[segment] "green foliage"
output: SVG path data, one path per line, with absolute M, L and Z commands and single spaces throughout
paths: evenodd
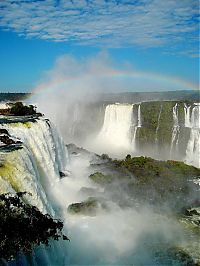
M 157 136 L 158 144 L 163 145 L 165 144 L 170 145 L 171 141 L 172 130 L 173 124 L 173 114 L 172 110 L 177 102 L 173 101 L 157 101 L 155 102 L 143 102 L 141 105 L 142 127 L 138 129 L 137 138 L 142 146 L 144 146 L 148 143 L 149 144 L 154 144 Z M 184 126 L 184 102 L 178 102 L 178 111 L 179 125 Z
M 68 211 L 69 213 L 74 214 L 81 214 L 85 215 L 94 216 L 96 213 L 99 206 L 99 203 L 97 199 L 93 197 L 89 197 L 87 200 L 79 203 L 74 203 L 70 205 L 69 204 Z
M 31 105 L 27 106 L 25 105 L 21 102 L 17 102 L 13 104 L 10 110 L 10 114 L 18 116 L 31 115 L 32 115 L 36 114 L 36 110 L 35 106 Z
M 140 178 L 141 180 L 141 177 L 154 177 L 159 176 L 164 178 L 164 177 L 168 178 L 175 175 L 181 178 L 196 176 L 200 175 L 200 171 L 199 169 L 192 166 L 186 165 L 185 163 L 177 161 L 170 160 L 166 161 L 160 161 L 153 159 L 149 157 L 145 157 L 141 156 L 142 157 L 135 157 L 131 158 L 129 157 L 124 160 L 116 160 L 114 161 L 117 166 L 123 167 L 127 169 L 136 176 Z
M 60 220 L 55 220 L 49 214 L 44 215 L 35 207 L 27 204 L 22 201 L 21 198 L 25 193 L 21 192 L 14 196 L 8 194 L 4 194 L 0 195 L 0 258 L 7 260 L 14 259 L 18 252 L 28 253 L 31 252 L 33 247 L 37 245 L 43 244 L 48 245 L 50 239 L 58 240 L 61 236 L 64 239 L 69 239 L 62 234 L 63 224 Z
M 112 182 L 114 177 L 110 175 L 104 175 L 103 173 L 99 172 L 95 172 L 95 173 L 90 175 L 89 178 L 96 183 L 99 184 L 103 185 L 104 184 L 110 183 Z
M 131 158 L 128 154 L 124 160 L 114 160 L 105 164 L 103 169 L 104 173 L 98 172 L 94 173 L 90 177 L 93 181 L 114 193 L 116 198 L 119 198 L 117 184 L 120 185 L 120 190 L 124 191 L 129 197 L 135 201 L 148 204 L 151 204 L 159 207 L 165 204 L 171 207 L 169 208 L 176 212 L 182 211 L 184 207 L 196 206 L 194 205 L 198 203 L 198 194 L 195 189 L 195 184 L 191 180 L 200 176 L 200 169 L 184 164 L 186 163 L 171 160 L 167 161 L 160 161 L 150 158 L 141 156 Z M 107 172 L 105 171 L 107 166 Z

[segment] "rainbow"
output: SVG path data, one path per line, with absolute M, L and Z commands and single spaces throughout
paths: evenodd
M 115 70 L 109 69 L 105 71 L 107 72 L 97 73 L 91 73 L 84 75 L 85 77 L 98 79 L 99 78 L 104 79 L 102 78 L 117 79 L 124 80 L 125 81 L 129 79 L 134 80 L 147 81 L 156 83 L 165 85 L 168 84 L 168 88 L 173 88 L 168 90 L 199 90 L 199 86 L 196 84 L 192 82 L 179 78 L 171 76 L 167 76 L 155 73 L 147 72 L 136 71 L 126 70 L 127 71 L 121 70 Z M 43 91 L 47 91 L 56 89 L 60 88 L 61 90 L 63 86 L 71 85 L 69 83 L 74 81 L 77 82 L 84 76 L 80 76 L 64 77 L 63 76 L 54 79 L 48 82 L 46 82 L 42 83 L 35 88 L 33 92 L 37 94 Z

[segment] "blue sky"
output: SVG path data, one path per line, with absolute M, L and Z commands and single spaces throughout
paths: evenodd
M 2 0 L 0 6 L 0 91 L 33 91 L 45 74 L 55 68 L 58 58 L 68 55 L 74 58 L 77 62 L 85 60 L 91 60 L 103 52 L 107 53 L 112 63 L 112 69 L 123 71 L 123 68 L 127 66 L 137 73 L 143 73 L 137 82 L 137 89 L 148 87 L 148 82 L 145 77 L 145 73 L 152 76 L 162 76 L 162 82 L 171 79 L 183 80 L 182 84 L 194 84 L 190 86 L 183 85 L 182 89 L 189 89 L 198 87 L 198 78 L 199 74 L 198 63 L 199 59 L 198 50 L 198 11 L 199 0 L 168 0 L 164 1 L 158 0 L 111 0 L 86 0 L 73 1 L 61 0 Z M 165 88 L 172 89 L 181 89 L 172 83 Z M 133 76 L 127 78 L 130 83 L 134 81 Z M 159 82 L 159 86 L 166 85 Z M 135 91 L 136 87 L 132 86 Z

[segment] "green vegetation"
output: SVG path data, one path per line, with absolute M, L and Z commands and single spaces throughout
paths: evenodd
M 15 196 L 8 194 L 4 194 L 0 195 L 0 259 L 10 260 L 15 258 L 15 257 L 19 251 L 25 253 L 30 253 L 35 246 L 42 244 L 48 245 L 50 239 L 59 240 L 61 237 L 65 240 L 69 240 L 66 236 L 62 234 L 63 224 L 60 220 L 55 220 L 49 214 L 44 215 L 35 207 L 27 204 L 23 202 L 21 198 L 26 193 L 20 192 Z
M 117 168 L 118 167 L 122 167 L 128 170 L 137 177 L 141 180 L 143 178 L 148 179 L 158 177 L 166 178 L 170 178 L 172 176 L 185 179 L 189 177 L 199 176 L 200 174 L 200 169 L 187 165 L 183 162 L 170 160 L 166 161 L 160 161 L 153 159 L 149 157 L 132 157 L 129 155 L 127 155 L 125 160 L 115 160 L 113 161 Z
M 32 115 L 36 114 L 36 107 L 32 105 L 26 106 L 28 105 L 25 105 L 21 102 L 17 102 L 13 104 L 10 109 L 10 114 L 12 115 L 21 116 L 28 115 Z
M 142 102 L 141 107 L 142 127 L 137 129 L 136 142 L 140 151 L 145 151 L 149 149 L 151 150 L 156 144 L 156 151 L 165 154 L 169 154 L 171 144 L 173 127 L 174 126 L 173 115 L 173 108 L 177 103 L 178 122 L 179 126 L 178 149 L 179 154 L 184 158 L 187 144 L 189 139 L 190 130 L 187 128 L 185 128 L 185 117 L 184 110 L 185 102 L 181 101 L 155 101 L 151 102 Z M 133 111 L 136 118 L 137 116 L 138 104 L 133 106 Z M 191 106 L 194 104 L 188 100 L 186 104 Z M 174 154 L 174 158 L 176 158 L 176 154 Z
M 36 115 L 40 116 L 43 114 L 36 112 L 36 106 L 30 105 L 26 105 L 22 102 L 17 102 L 13 103 L 8 103 L 8 108 L 4 109 L 0 109 L 0 114 L 8 116 L 29 116 Z
M 95 172 L 95 173 L 90 175 L 89 178 L 96 183 L 99 184 L 104 185 L 102 184 L 107 184 L 112 182 L 114 178 L 112 175 L 104 175 L 103 173 L 99 172 Z
M 168 205 L 170 209 L 176 212 L 182 212 L 184 208 L 199 205 L 198 194 L 195 189 L 195 185 L 192 180 L 200 176 L 200 169 L 184 164 L 186 163 L 171 160 L 167 161 L 159 161 L 151 158 L 140 156 L 142 157 L 132 157 L 128 154 L 124 160 L 115 160 L 104 163 L 103 172 L 99 171 L 89 176 L 93 181 L 102 186 L 108 191 L 111 191 L 115 198 L 119 198 L 119 190 L 116 186 L 116 184 L 120 184 L 120 194 L 124 190 L 126 194 L 132 199 L 143 204 L 151 204 L 154 206 L 160 206 Z M 100 168 L 102 170 L 102 164 Z
M 99 208 L 107 209 L 106 208 L 106 204 L 100 200 L 96 198 L 92 197 L 89 197 L 87 200 L 79 203 L 74 203 L 70 205 L 69 204 L 68 211 L 71 214 L 81 214 L 89 216 L 95 216 Z
M 146 101 L 191 101 L 195 102 L 194 101 L 198 102 L 199 100 L 199 91 L 195 90 L 181 90 L 183 91 L 177 90 L 179 91 L 154 92 L 133 92 L 113 93 L 108 93 L 102 94 L 102 101 L 106 102 L 107 103 L 113 103 L 117 102 L 122 103 L 126 102 L 127 103 L 134 103 Z
M 139 141 L 144 147 L 147 143 L 150 144 L 155 144 L 156 134 L 156 129 L 157 131 L 158 144 L 170 144 L 173 124 L 173 118 L 172 109 L 175 104 L 175 102 L 145 102 L 141 104 L 141 106 L 142 128 L 139 129 L 137 135 L 137 139 L 139 139 Z

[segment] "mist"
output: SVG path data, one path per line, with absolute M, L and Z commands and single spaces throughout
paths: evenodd
M 110 143 L 110 140 L 105 143 L 105 138 L 98 137 L 103 127 L 106 104 L 115 103 L 112 97 L 107 102 L 105 95 L 119 92 L 138 91 L 163 91 L 168 90 L 173 87 L 173 89 L 180 89 L 181 84 L 176 84 L 172 78 L 163 76 L 162 79 L 155 78 L 156 73 L 151 80 L 152 73 L 142 73 L 133 66 L 126 62 L 120 65 L 115 62 L 107 52 L 101 52 L 95 56 L 91 57 L 76 58 L 70 55 L 63 55 L 57 59 L 53 68 L 45 73 L 34 90 L 34 94 L 30 101 L 38 106 L 38 110 L 46 115 L 57 127 L 66 143 L 72 142 L 89 149 L 101 153 L 106 152 L 113 156 L 122 156 L 135 151 L 131 148 L 124 147 L 124 144 L 120 145 L 117 140 L 118 148 Z M 125 104 L 129 98 L 127 95 Z M 147 151 L 147 155 L 152 154 Z M 151 146 L 148 150 L 152 150 Z
M 177 207 L 171 198 L 164 202 L 158 202 L 158 205 L 145 202 L 133 202 L 128 193 L 128 183 L 116 181 L 105 189 L 90 180 L 89 176 L 95 172 L 91 167 L 91 161 L 96 155 L 89 152 L 82 153 L 78 151 L 70 153 L 67 175 L 58 182 L 51 188 L 56 204 L 60 209 L 61 218 L 64 222 L 66 234 L 71 240 L 68 247 L 67 254 L 72 265 L 161 265 L 165 265 L 169 258 L 168 252 L 169 248 L 184 246 L 188 239 L 183 228 L 178 220 L 174 218 L 173 207 L 182 209 L 182 205 Z M 138 84 L 138 79 L 121 79 L 113 78 L 112 74 L 121 71 L 134 71 L 127 63 L 120 67 L 115 64 L 107 53 L 103 52 L 92 58 L 77 59 L 68 55 L 58 58 L 52 70 L 48 71 L 35 89 L 35 93 L 30 101 L 38 106 L 38 111 L 44 113 L 56 126 L 60 132 L 66 144 L 73 143 L 99 154 L 107 153 L 114 158 L 121 158 L 130 153 L 138 156 L 136 145 L 136 134 L 141 125 L 137 111 L 133 118 L 133 104 L 121 103 L 117 105 L 113 102 L 106 101 L 102 94 L 115 92 L 128 91 L 138 87 L 145 88 L 146 82 Z M 107 207 L 103 209 L 101 205 L 97 210 L 96 215 L 72 214 L 67 210 L 71 204 L 83 202 L 92 197 L 103 199 Z M 152 145 L 146 145 L 142 155 L 151 155 L 160 159 L 163 155 L 166 159 L 168 155 L 163 146 L 163 153 L 158 155 L 156 148 L 152 149 Z M 153 195 L 157 192 L 146 187 L 142 194 Z M 191 197 L 196 199 L 197 195 L 192 195 L 193 189 L 191 187 Z M 175 258 L 175 263 L 180 264 Z M 148 88 L 152 88 L 150 83 Z M 109 113 L 107 107 L 109 103 Z
M 69 257 L 70 265 L 159 265 L 155 258 L 159 248 L 167 254 L 168 248 L 180 245 L 185 241 L 183 230 L 180 225 L 169 215 L 167 216 L 155 211 L 154 208 L 144 204 L 137 207 L 132 204 L 128 207 L 121 207 L 118 203 L 122 198 L 126 197 L 126 191 L 122 189 L 120 194 L 120 187 L 123 185 L 119 183 L 112 184 L 118 198 L 113 199 L 113 193 L 103 189 L 91 181 L 88 177 L 93 171 L 90 167 L 91 160 L 94 160 L 96 155 L 89 153 L 85 155 L 72 153 L 70 156 L 69 170 L 71 174 L 63 179 L 53 187 L 54 195 L 62 208 L 62 218 L 65 222 L 65 227 L 66 233 L 70 239 L 67 253 Z M 91 215 L 77 214 L 71 214 L 66 210 L 70 204 L 87 200 L 91 195 L 86 192 L 82 193 L 82 188 L 94 189 L 94 197 L 104 197 L 108 206 L 106 210 L 99 208 L 95 216 Z M 115 190 L 118 186 L 118 191 Z

